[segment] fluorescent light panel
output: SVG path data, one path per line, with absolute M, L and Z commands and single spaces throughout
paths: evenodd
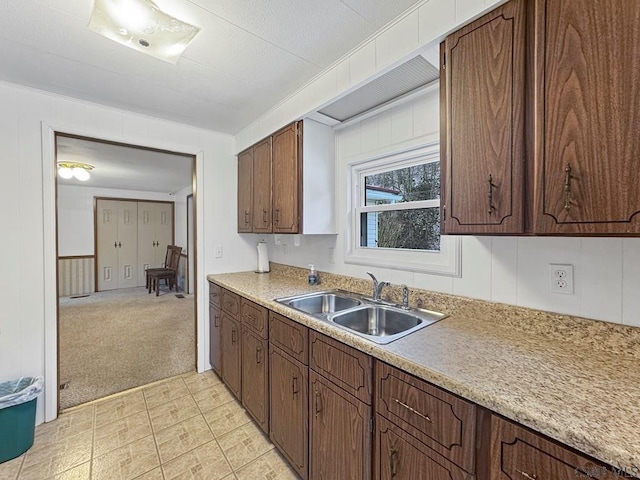
M 89 28 L 103 36 L 124 45 L 164 61 L 175 64 L 179 58 L 198 32 L 200 28 L 184 22 L 162 11 L 151 0 L 95 0 Z

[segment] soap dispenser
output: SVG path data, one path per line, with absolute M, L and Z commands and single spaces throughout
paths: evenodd
M 310 268 L 308 276 L 308 284 L 311 285 L 317 285 L 319 282 L 319 278 L 317 273 L 313 264 L 309 264 Z

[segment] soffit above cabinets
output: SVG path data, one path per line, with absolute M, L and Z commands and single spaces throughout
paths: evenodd
M 417 89 L 438 81 L 439 77 L 439 69 L 426 60 L 423 56 L 419 55 L 393 69 L 345 96 L 321 109 L 319 113 L 338 121 L 343 122 L 387 103 Z

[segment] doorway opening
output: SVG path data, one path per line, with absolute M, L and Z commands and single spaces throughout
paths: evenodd
M 188 217 L 188 204 L 194 199 L 196 180 L 196 159 L 193 155 L 55 132 L 55 162 L 80 162 L 94 166 L 86 182 L 56 176 L 57 262 L 57 299 L 58 411 L 122 391 L 196 369 L 197 324 L 195 283 L 188 280 L 196 265 L 196 216 Z M 178 246 L 181 250 L 174 278 L 159 281 L 158 291 L 150 294 L 146 281 L 145 269 L 165 267 L 168 246 Z M 106 221 L 112 229 L 99 229 L 98 225 Z

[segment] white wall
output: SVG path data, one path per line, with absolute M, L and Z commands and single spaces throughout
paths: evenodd
M 99 188 L 84 186 L 58 185 L 58 256 L 94 255 L 94 197 L 104 197 L 149 200 L 174 201 L 174 198 L 166 193 Z M 178 229 L 177 208 L 177 196 L 176 199 L 176 219 L 175 228 Z
M 321 270 L 364 278 L 367 270 L 372 271 L 381 279 L 397 284 L 403 283 L 423 289 L 621 323 L 640 326 L 640 238 L 471 237 L 462 236 L 462 277 L 456 278 L 388 269 L 363 267 L 344 263 L 347 198 L 347 162 L 353 159 L 375 154 L 381 150 L 398 148 L 437 137 L 439 122 L 438 92 L 436 91 L 336 132 L 337 172 L 338 236 L 301 236 L 301 247 L 294 247 L 291 237 L 282 236 L 287 246 L 276 246 L 272 238 L 268 238 L 271 261 L 304 267 L 313 262 Z M 574 266 L 575 295 L 550 293 L 548 263 L 566 263 Z M 331 247 L 335 249 L 335 264 L 329 261 Z
M 53 192 L 53 147 L 44 140 L 42 122 L 59 130 L 82 132 L 109 140 L 199 154 L 197 167 L 198 185 L 196 200 L 199 233 L 197 238 L 199 251 L 198 292 L 198 368 L 208 367 L 208 321 L 206 273 L 252 269 L 255 264 L 254 238 L 236 235 L 236 205 L 233 187 L 236 183 L 235 144 L 233 137 L 213 132 L 0 82 L 0 146 L 0 188 L 6 201 L 0 215 L 0 261 L 3 273 L 0 278 L 0 380 L 26 375 L 48 375 L 45 379 L 48 389 L 38 406 L 38 422 L 43 418 L 43 402 L 50 406 L 55 394 L 55 349 L 51 351 L 51 342 L 55 342 L 55 276 L 51 273 L 55 265 L 55 254 L 51 250 L 55 237 L 55 211 Z M 225 255 L 220 259 L 214 258 L 212 248 L 214 244 L 224 245 Z M 52 415 L 48 406 L 47 417 Z

